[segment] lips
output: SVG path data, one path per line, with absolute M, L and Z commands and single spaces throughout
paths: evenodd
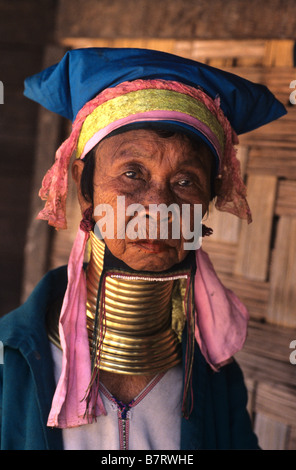
M 152 253 L 160 253 L 165 251 L 169 248 L 166 243 L 162 241 L 154 240 L 140 240 L 138 241 L 133 243 L 133 245 L 137 247 Z

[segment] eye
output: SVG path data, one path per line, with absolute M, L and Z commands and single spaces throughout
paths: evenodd
M 177 183 L 178 185 L 182 187 L 186 187 L 190 185 L 191 185 L 191 180 L 187 179 L 184 178 L 184 179 L 179 180 Z
M 134 179 L 135 179 L 137 175 L 136 171 L 128 170 L 130 171 L 126 171 L 124 174 L 127 178 Z
M 143 169 L 140 165 L 130 164 L 122 168 L 120 172 L 121 176 L 123 179 L 123 181 L 127 179 L 132 180 L 136 183 L 135 184 L 145 180 L 146 178 L 146 174 L 145 169 Z M 131 180 L 130 182 L 127 184 L 131 184 Z

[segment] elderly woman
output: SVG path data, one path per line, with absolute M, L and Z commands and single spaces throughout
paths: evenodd
M 251 217 L 235 151 L 238 134 L 249 131 L 280 117 L 286 111 L 266 88 L 203 64 L 160 52 L 134 49 L 92 49 L 72 50 L 57 64 L 26 81 L 25 95 L 74 122 L 71 134 L 57 151 L 54 164 L 44 178 L 39 195 L 47 201 L 39 216 L 58 229 L 66 229 L 67 176 L 71 156 L 76 150 L 76 158 L 72 166 L 82 218 L 67 266 L 48 273 L 35 289 L 25 304 L 2 319 L 0 329 L 5 352 L 1 381 L 1 449 L 164 449 L 252 449 L 259 448 L 246 409 L 247 395 L 241 372 L 233 356 L 243 345 L 246 336 L 248 313 L 235 295 L 221 285 L 207 256 L 196 242 L 200 235 L 209 235 L 212 231 L 200 223 L 213 198 L 217 209 L 229 212 L 250 222 Z M 89 263 L 84 263 L 87 242 L 90 246 Z M 165 213 L 151 210 L 154 206 L 168 209 Z M 168 228 L 164 237 L 161 229 L 165 221 Z

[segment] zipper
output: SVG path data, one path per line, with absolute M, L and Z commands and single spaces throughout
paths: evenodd
M 123 405 L 117 402 L 118 406 L 118 418 L 119 432 L 119 436 L 120 450 L 128 450 L 129 448 L 129 420 L 128 413 L 130 409 L 130 405 Z

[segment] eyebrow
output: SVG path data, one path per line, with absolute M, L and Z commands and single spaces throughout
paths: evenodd
M 149 153 L 144 152 L 144 150 L 139 151 L 136 146 L 131 145 L 127 148 L 116 149 L 114 153 L 112 154 L 111 159 L 112 163 L 116 161 L 116 160 L 120 160 L 128 157 L 131 158 L 139 158 L 152 159 L 153 157 L 154 156 Z
M 111 164 L 118 162 L 127 158 L 129 159 L 134 159 L 145 160 L 143 159 L 152 160 L 154 155 L 147 151 L 142 148 L 139 150 L 138 144 L 134 144 L 130 142 L 123 142 L 116 148 L 110 159 Z M 206 158 L 198 159 L 198 152 L 194 155 L 193 153 L 185 160 L 179 166 L 178 164 L 179 168 L 193 168 L 207 170 Z M 210 171 L 212 171 L 212 161 L 210 167 Z
M 190 159 L 182 161 L 182 162 L 181 166 L 188 167 L 195 167 L 202 168 L 206 169 L 206 166 L 203 160 L 196 158 L 192 157 L 194 158 Z

